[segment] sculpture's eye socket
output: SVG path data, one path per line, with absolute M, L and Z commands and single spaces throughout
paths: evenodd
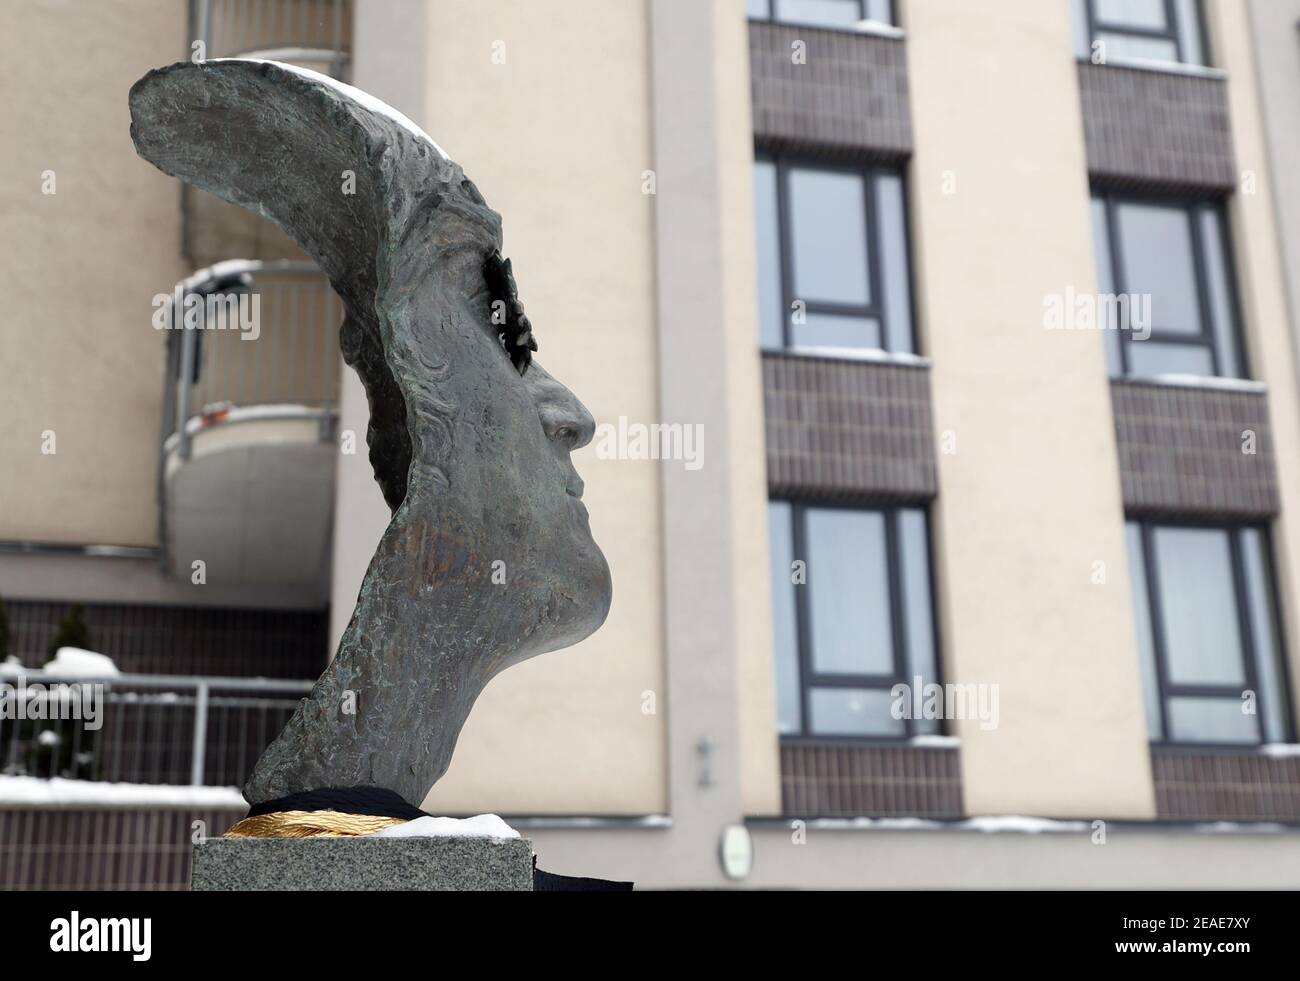
M 488 286 L 493 314 L 493 325 L 509 358 L 520 375 L 524 375 L 531 361 L 531 354 L 539 348 L 533 336 L 531 325 L 518 298 L 517 289 L 510 260 L 502 258 L 499 251 L 493 250 L 485 260 L 484 275 Z

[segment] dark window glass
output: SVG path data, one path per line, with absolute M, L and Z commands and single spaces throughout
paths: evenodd
M 887 350 L 897 352 L 913 352 L 911 290 L 908 256 L 907 225 L 902 176 L 895 173 L 881 172 L 875 178 L 875 214 L 878 227 L 881 300 L 886 333 L 880 345 Z
M 868 268 L 866 218 L 866 180 L 861 174 L 791 167 L 788 176 L 791 258 L 795 296 L 809 301 L 866 306 L 871 302 Z
M 1128 553 L 1141 678 L 1149 737 L 1153 743 L 1162 739 L 1161 690 L 1155 667 L 1154 641 L 1151 622 L 1150 594 L 1147 588 L 1145 554 L 1142 542 L 1142 527 L 1134 521 L 1126 524 L 1126 544 Z
M 1261 700 L 1263 705 L 1263 729 L 1265 741 L 1279 743 L 1289 739 L 1285 673 L 1282 662 L 1283 654 L 1276 617 L 1277 605 L 1270 569 L 1265 532 L 1256 527 L 1246 527 L 1239 531 L 1239 541 L 1242 554 L 1243 586 L 1246 596 L 1248 627 L 1255 649 L 1261 652 L 1257 665 Z
M 1243 711 L 1241 700 L 1211 697 L 1171 696 L 1167 701 L 1167 712 L 1169 741 L 1177 743 L 1246 744 L 1259 744 L 1257 719 Z
M 1198 0 L 1072 0 L 1076 55 L 1099 62 L 1134 60 L 1187 64 L 1201 66 L 1208 65 Z
M 1157 524 L 1130 522 L 1127 529 L 1136 625 L 1149 730 L 1153 741 L 1174 743 L 1245 744 L 1287 741 L 1290 727 L 1276 608 L 1265 533 L 1256 527 Z
M 1225 528 L 1157 527 L 1150 532 L 1163 627 L 1167 676 L 1173 684 L 1246 685 L 1236 591 L 1224 587 L 1233 581 L 1230 534 Z
M 1107 224 L 1107 208 L 1104 199 L 1093 198 L 1091 202 L 1091 213 L 1097 275 L 1098 292 L 1104 296 L 1116 293 L 1112 275 L 1112 262 Z M 1113 306 L 1102 307 L 1105 317 L 1103 325 L 1108 370 L 1112 376 L 1123 374 L 1119 334 Z
M 856 348 L 908 353 L 914 352 L 909 259 L 903 181 L 898 173 L 880 169 L 758 157 L 754 173 L 760 339 L 764 348 Z
M 1123 282 L 1134 285 L 1134 290 L 1151 295 L 1151 326 L 1158 331 L 1182 335 L 1195 335 L 1203 333 L 1197 294 L 1197 273 L 1192 241 L 1192 218 L 1186 208 L 1124 201 L 1115 205 L 1116 233 L 1122 244 L 1123 265 L 1121 270 Z
M 893 685 L 938 682 L 926 515 L 919 509 L 857 509 L 772 500 L 769 508 L 779 729 L 783 735 L 895 738 L 938 731 L 938 720 L 893 718 Z
M 1143 377 L 1174 375 L 1241 377 L 1242 369 L 1237 316 L 1222 206 L 1214 202 L 1135 197 L 1117 194 L 1099 194 L 1093 197 L 1092 209 L 1099 292 L 1105 295 L 1128 295 L 1130 314 L 1126 322 L 1107 321 L 1106 345 L 1109 368 L 1113 375 Z
M 937 681 L 938 665 L 931 588 L 930 549 L 925 511 L 907 508 L 897 511 L 898 554 L 902 612 L 908 659 L 912 672 L 928 681 Z M 932 724 L 925 732 L 938 729 Z
M 790 328 L 791 347 L 800 348 L 881 348 L 879 323 L 873 318 L 815 313 L 805 313 L 801 316 L 793 316 Z
M 778 731 L 783 734 L 800 732 L 802 726 L 801 695 L 799 685 L 799 652 L 794 584 L 795 578 L 792 509 L 788 501 L 769 501 L 768 513 L 772 592 L 774 650 L 778 700 Z
M 831 28 L 850 28 L 862 21 L 871 21 L 892 25 L 894 21 L 893 0 L 748 0 L 748 14 L 750 18 L 764 20 L 772 19 L 789 23 Z
M 1212 351 L 1208 346 L 1193 346 L 1166 343 L 1152 339 L 1133 343 L 1129 348 L 1129 364 L 1130 374 L 1137 376 L 1181 375 L 1212 376 L 1216 375 Z
M 1104 30 L 1098 32 L 1094 38 L 1104 47 L 1098 49 L 1105 52 L 1105 60 L 1118 59 L 1176 62 L 1179 60 L 1176 40 L 1165 38 L 1155 38 Z
M 888 562 L 884 513 L 877 511 L 859 511 L 837 508 L 804 507 L 805 553 L 809 574 L 808 607 L 810 618 L 811 661 L 814 673 L 823 674 L 892 675 L 893 659 Z
M 755 219 L 757 242 L 757 272 L 759 287 L 758 307 L 761 343 L 764 348 L 780 348 L 783 344 L 783 302 L 781 286 L 780 226 L 778 217 L 777 172 L 775 164 L 766 160 L 756 160 L 754 172 L 755 202 Z
M 782 21 L 833 27 L 851 26 L 862 18 L 862 9 L 858 0 L 775 0 L 776 10 L 776 18 Z
M 1164 0 L 1093 0 L 1095 18 L 1108 23 L 1146 29 L 1165 29 L 1167 25 L 1165 4 Z
M 1232 291 L 1223 226 L 1220 213 L 1215 209 L 1204 206 L 1197 211 L 1204 258 L 1203 275 L 1207 292 L 1208 314 L 1213 324 L 1214 346 L 1220 360 L 1220 373 L 1229 377 L 1239 377 L 1241 370 L 1238 355 L 1236 338 L 1237 328 L 1233 306 Z
M 808 692 L 810 715 L 809 734 L 818 736 L 901 737 L 906 735 L 905 720 L 892 718 L 891 707 L 894 699 L 888 688 L 813 687 Z

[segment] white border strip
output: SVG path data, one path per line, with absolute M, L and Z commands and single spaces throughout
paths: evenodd
M 1176 374 L 1164 374 L 1148 376 L 1117 376 L 1112 378 L 1113 381 L 1156 386 L 1211 390 L 1243 392 L 1257 394 L 1267 393 L 1267 385 L 1263 382 L 1251 379 L 1241 379 L 1217 376 L 1207 376 Z
M 976 817 L 955 821 L 903 817 L 889 818 L 821 818 L 801 819 L 796 816 L 750 819 L 746 821 L 754 831 L 773 830 L 785 831 L 794 821 L 800 821 L 807 830 L 843 832 L 892 832 L 1026 834 L 1093 834 L 1093 821 L 1039 818 L 1016 815 L 997 815 Z M 1113 819 L 1096 819 L 1105 825 L 1109 833 L 1132 832 L 1136 833 L 1266 835 L 1296 833 L 1300 828 L 1276 822 L 1198 822 L 1140 821 Z
M 1093 62 L 1089 57 L 1076 57 L 1080 63 L 1102 67 L 1117 67 L 1163 74 L 1169 74 L 1220 80 L 1225 80 L 1229 77 L 1227 72 L 1222 69 L 1185 63 L 1126 57 L 1107 58 L 1104 62 Z
M 862 361 L 912 367 L 924 368 L 929 367 L 931 363 L 928 357 L 902 352 L 891 352 L 876 348 L 829 347 L 792 346 L 783 348 L 762 348 L 762 353 L 768 354 L 847 361 Z

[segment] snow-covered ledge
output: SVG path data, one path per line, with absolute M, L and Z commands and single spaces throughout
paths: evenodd
M 1267 743 L 1258 747 L 1258 751 L 1262 755 L 1274 758 L 1283 758 L 1300 757 L 1300 744 L 1290 743 Z
M 746 825 L 756 829 L 788 829 L 792 822 L 799 821 L 808 831 L 967 833 L 1037 835 L 1092 835 L 1102 827 L 1134 832 L 1180 832 L 1239 835 L 1300 833 L 1300 826 L 1271 822 L 1241 822 L 1231 821 L 1177 822 L 1157 820 L 1107 819 L 1059 819 L 1019 815 L 987 815 L 955 820 L 942 820 L 912 817 L 801 818 L 792 815 L 778 818 L 760 817 L 746 819 Z
M 234 787 L 160 785 L 103 782 L 96 781 L 0 775 L 0 808 L 11 809 L 75 808 L 164 810 L 168 809 L 245 811 L 248 807 L 239 789 Z
M 946 749 L 956 749 L 960 747 L 960 738 L 956 735 L 922 734 L 911 737 L 908 742 L 908 746 L 919 748 Z

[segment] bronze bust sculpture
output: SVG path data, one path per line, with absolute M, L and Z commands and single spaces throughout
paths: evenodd
M 224 60 L 174 65 L 148 73 L 131 89 L 132 136 L 139 154 L 165 172 L 271 219 L 316 260 L 345 304 L 340 346 L 368 392 L 370 464 L 393 515 L 367 570 L 356 607 L 334 660 L 258 763 L 243 792 L 251 805 L 325 787 L 373 786 L 393 790 L 416 806 L 449 766 L 456 739 L 478 694 L 498 672 L 529 657 L 570 646 L 596 631 L 609 612 L 611 585 L 607 563 L 593 540 L 570 452 L 592 439 L 594 420 L 576 398 L 531 358 L 536 347 L 507 262 L 501 259 L 501 220 L 455 163 L 414 124 L 369 96 L 327 78 L 272 62 Z

